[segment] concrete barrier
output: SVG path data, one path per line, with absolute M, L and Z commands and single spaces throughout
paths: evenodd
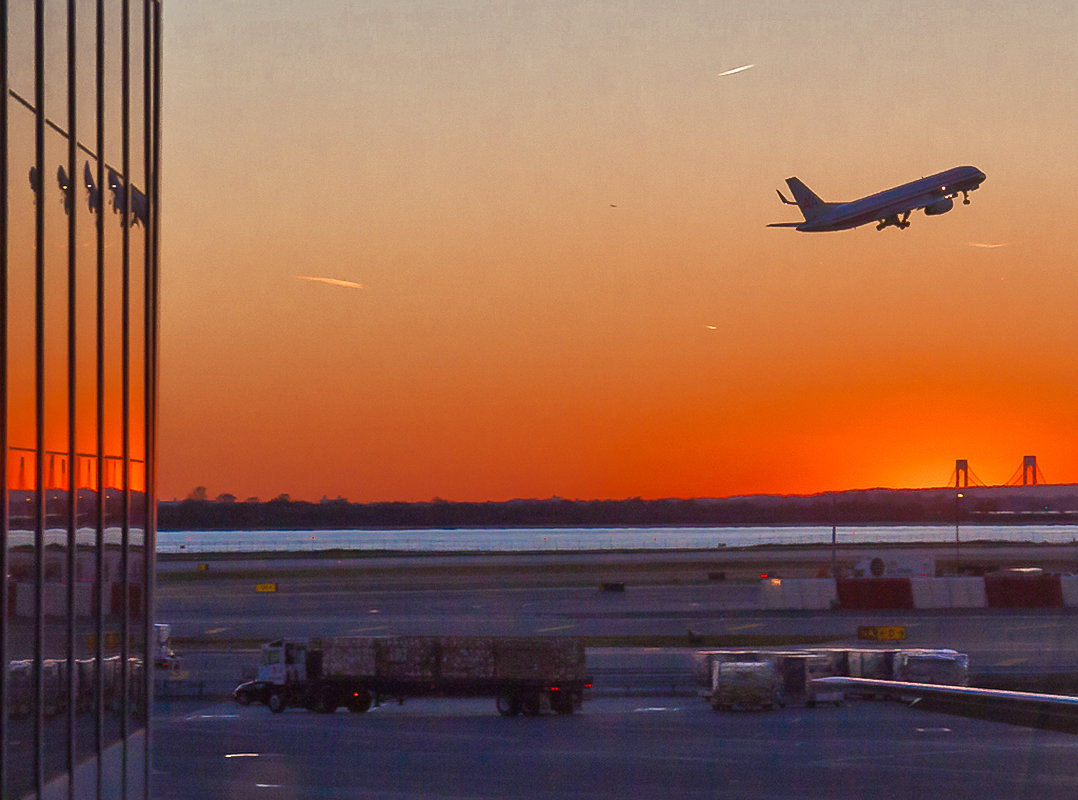
M 803 581 L 794 579 L 792 580 L 782 580 L 782 587 L 785 605 L 786 609 L 800 610 L 804 608 L 803 585 Z
M 33 618 L 35 614 L 35 605 L 34 584 L 27 582 L 20 582 L 16 584 L 16 597 L 15 608 L 17 617 L 26 618 Z
M 810 610 L 829 610 L 837 604 L 837 592 L 835 579 L 814 579 L 803 581 L 802 594 L 804 603 L 803 608 Z
M 769 610 L 782 610 L 786 608 L 785 603 L 785 597 L 782 586 L 782 582 L 776 580 L 763 582 L 760 587 L 760 595 L 764 609 Z
M 856 610 L 912 610 L 914 607 L 911 582 L 910 578 L 841 578 L 836 581 L 837 598 L 841 608 Z
M 831 609 L 838 598 L 834 579 L 774 579 L 761 584 L 761 594 L 763 607 L 768 610 L 826 610 Z
M 1061 589 L 1064 607 L 1078 607 L 1078 576 L 1072 575 L 1060 576 Z
M 43 610 L 46 617 L 59 618 L 67 616 L 67 585 L 59 582 L 46 582 L 43 586 L 42 596 Z
M 919 578 L 910 578 L 912 600 L 914 608 L 919 609 L 925 609 L 938 608 L 938 594 L 934 588 L 935 578 Z
M 75 586 L 75 601 L 76 615 L 79 617 L 88 617 L 93 615 L 95 607 L 94 585 L 89 582 L 78 582 Z
M 987 606 L 984 578 L 976 577 L 943 577 L 939 578 L 910 578 L 914 609 L 959 608 L 983 608 Z
M 987 603 L 989 608 L 1042 608 L 1063 606 L 1062 586 L 1060 576 L 1055 574 L 1041 574 L 1037 575 L 987 575 L 984 579 Z
M 953 608 L 987 608 L 987 602 L 984 578 L 977 577 L 957 577 L 948 579 L 951 583 Z

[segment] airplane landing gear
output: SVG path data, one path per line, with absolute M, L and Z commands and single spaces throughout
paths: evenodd
M 970 204 L 970 200 L 968 196 L 968 191 L 964 190 L 962 191 L 963 197 L 963 204 L 967 205 Z
M 880 220 L 876 227 L 877 230 L 881 230 L 888 226 L 895 226 L 901 230 L 909 227 L 911 223 L 909 221 L 910 212 L 908 210 L 900 220 L 897 214 Z

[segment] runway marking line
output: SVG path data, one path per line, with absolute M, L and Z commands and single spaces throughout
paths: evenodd
M 1014 666 L 1028 662 L 1028 658 L 1022 657 L 1018 657 L 1014 658 L 1006 659 L 997 663 L 996 666 Z
M 387 625 L 381 625 L 379 626 L 366 627 L 357 629 L 353 629 L 349 632 L 355 634 L 361 633 L 380 630 L 384 630 L 390 627 Z
M 565 630 L 577 627 L 577 623 L 564 625 L 549 627 L 540 629 L 539 628 L 537 632 L 541 633 L 561 630 Z
M 218 627 L 220 628 L 215 628 L 205 631 L 206 634 L 209 635 L 220 633 L 229 629 L 226 627 Z
M 748 624 L 740 625 L 736 626 L 732 626 L 727 629 L 732 632 L 746 630 L 750 629 L 763 627 L 763 623 L 752 623 Z

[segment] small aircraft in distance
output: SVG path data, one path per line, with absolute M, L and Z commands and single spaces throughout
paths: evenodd
M 915 181 L 849 202 L 839 203 L 823 201 L 795 176 L 785 180 L 795 198 L 791 202 L 777 189 L 782 203 L 798 206 L 804 217 L 804 222 L 772 223 L 767 227 L 791 227 L 803 232 L 835 231 L 853 228 L 876 220 L 878 231 L 890 225 L 902 229 L 910 226 L 909 217 L 913 210 L 922 209 L 928 217 L 945 213 L 953 209 L 953 199 L 962 193 L 964 205 L 970 203 L 968 193 L 978 188 L 987 176 L 974 166 L 960 166 Z

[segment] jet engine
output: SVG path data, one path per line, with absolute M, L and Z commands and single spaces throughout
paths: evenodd
M 924 213 L 930 216 L 943 214 L 951 210 L 954 204 L 953 199 L 948 197 L 944 197 L 924 207 Z

